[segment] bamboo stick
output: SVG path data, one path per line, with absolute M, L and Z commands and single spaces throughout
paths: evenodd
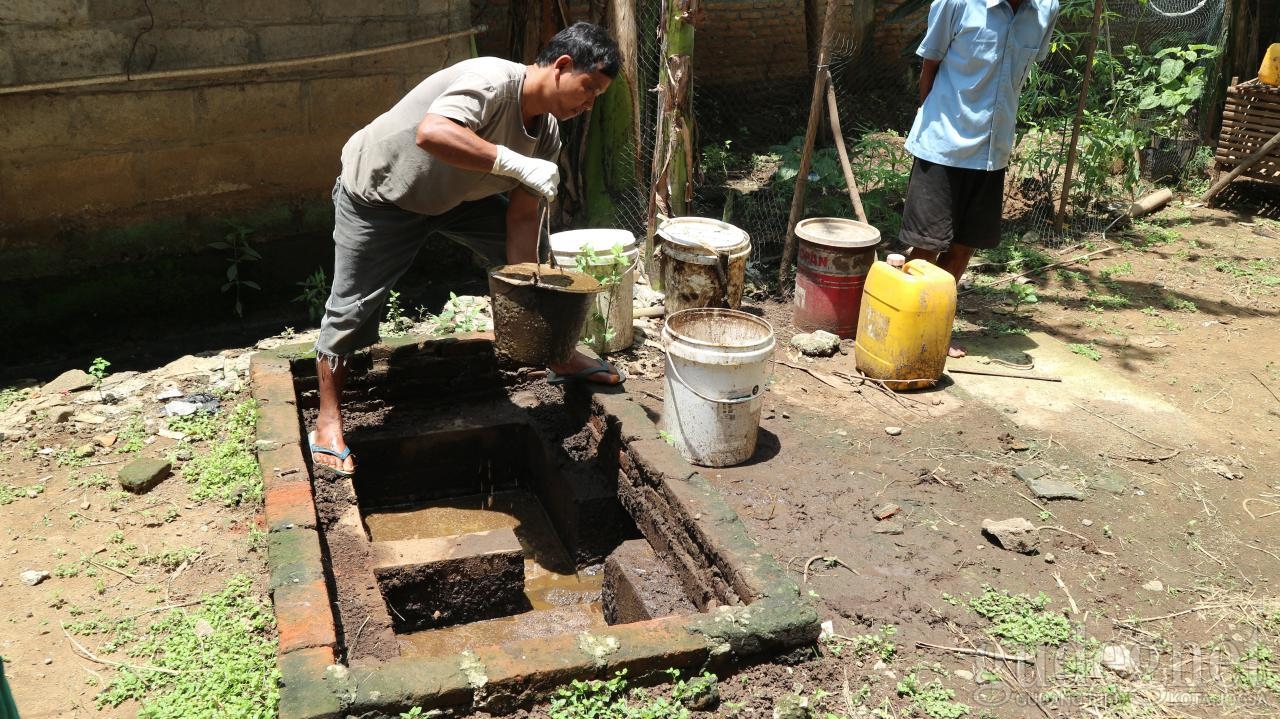
M 805 138 L 801 154 L 801 160 L 795 180 L 795 185 L 778 276 L 780 286 L 785 286 L 790 265 L 794 258 L 796 247 L 794 230 L 802 212 L 805 199 L 813 146 L 819 123 L 821 104 L 824 100 L 824 87 L 834 29 L 838 0 L 827 0 L 818 60 Z
M 832 77 L 829 70 L 825 72 L 826 78 L 826 96 L 830 122 L 842 169 L 853 208 L 856 216 L 859 221 L 866 223 L 867 219 L 846 149 L 838 111 L 837 100 Z
M 1055 230 L 1062 231 L 1070 190 L 1072 174 L 1077 156 L 1079 139 L 1091 76 L 1094 56 L 1096 51 L 1104 0 L 1095 0 L 1094 9 L 1080 93 L 1065 168 L 1063 186 L 1054 224 Z

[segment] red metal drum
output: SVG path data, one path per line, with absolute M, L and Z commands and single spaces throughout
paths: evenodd
M 809 218 L 797 224 L 795 231 L 799 239 L 794 304 L 793 324 L 804 331 L 825 330 L 846 339 L 855 338 L 865 279 L 876 258 L 876 247 L 880 241 L 880 231 L 868 224 L 844 218 Z

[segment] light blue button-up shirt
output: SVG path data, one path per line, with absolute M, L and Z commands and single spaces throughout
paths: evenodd
M 1006 0 L 934 0 L 931 4 L 926 35 L 916 53 L 924 59 L 941 61 L 930 92 L 916 115 L 905 148 L 918 158 L 947 166 L 992 171 L 1007 167 L 1013 147 L 1019 93 L 1034 63 L 1044 59 L 1049 52 L 1051 32 L 1059 10 L 1058 0 L 1023 0 L 1016 13 Z

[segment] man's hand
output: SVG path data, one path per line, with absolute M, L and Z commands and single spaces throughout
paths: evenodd
M 551 162 L 522 155 L 498 144 L 496 158 L 490 173 L 516 179 L 549 201 L 555 199 L 559 181 L 559 174 L 557 164 Z

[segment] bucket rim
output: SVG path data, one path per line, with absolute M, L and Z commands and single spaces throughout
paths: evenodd
M 552 252 L 567 255 L 580 255 L 584 244 L 589 244 L 594 252 L 610 252 L 615 245 L 621 245 L 625 255 L 638 250 L 638 243 L 634 234 L 628 230 L 617 228 L 581 228 L 551 233 L 549 239 Z M 612 235 L 629 238 L 626 242 L 584 242 L 577 238 L 588 237 L 607 237 Z
M 688 216 L 667 218 L 654 231 L 665 240 L 679 246 L 683 249 L 704 249 L 727 253 L 732 253 L 744 246 L 750 246 L 750 237 L 746 231 L 729 223 L 711 218 Z M 706 242 L 680 236 L 677 231 L 682 227 L 709 227 L 719 232 L 708 237 Z
M 527 262 L 500 266 L 489 269 L 490 284 L 497 283 L 511 287 L 530 287 L 569 294 L 597 294 L 604 289 L 599 281 L 587 274 L 574 270 Z M 540 276 L 541 281 L 535 284 L 534 277 L 535 273 Z
M 847 218 L 831 217 L 816 217 L 805 219 L 796 224 L 795 231 L 797 237 L 809 242 L 827 247 L 852 249 L 873 247 L 879 244 L 882 238 L 879 229 L 867 223 Z
M 709 348 L 715 347 L 726 348 L 724 343 L 711 342 L 692 337 L 679 331 L 678 326 L 682 321 L 701 315 L 727 317 L 746 320 L 762 328 L 767 333 L 755 342 L 727 345 L 731 349 L 745 350 L 762 348 L 767 344 L 776 344 L 776 337 L 773 326 L 765 319 L 744 311 L 725 308 L 688 308 L 673 313 L 667 317 L 663 325 L 663 332 L 682 342 L 693 346 Z M 674 320 L 677 327 L 671 326 Z

